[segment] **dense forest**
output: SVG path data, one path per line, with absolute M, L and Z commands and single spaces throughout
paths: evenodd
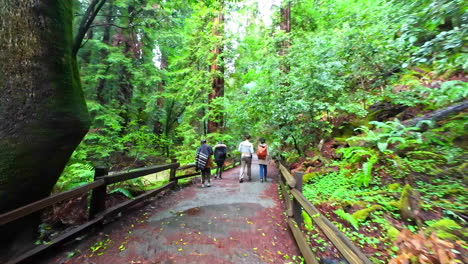
M 238 158 L 237 145 L 249 133 L 256 145 L 260 137 L 265 138 L 276 160 L 285 162 L 291 170 L 304 172 L 304 195 L 350 238 L 375 263 L 467 263 L 468 210 L 467 205 L 467 134 L 468 6 L 463 0 L 322 0 L 244 1 L 74 0 L 73 33 L 76 39 L 71 50 L 76 56 L 83 95 L 90 117 L 90 129 L 74 151 L 52 191 L 61 192 L 92 181 L 95 167 L 106 167 L 116 171 L 164 163 L 176 160 L 182 164 L 192 163 L 200 140 L 205 138 L 213 145 L 222 139 L 228 146 L 231 159 Z M 304 211 L 305 231 L 318 257 L 329 258 L 338 254 L 310 224 L 310 217 Z M 129 183 L 113 186 L 114 192 L 131 198 L 134 194 L 159 184 L 136 179 Z

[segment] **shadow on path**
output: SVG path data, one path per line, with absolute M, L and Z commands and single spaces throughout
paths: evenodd
M 252 166 L 252 182 L 238 183 L 239 168 L 235 168 L 223 173 L 223 179 L 212 179 L 212 187 L 202 188 L 198 178 L 196 184 L 181 189 L 159 199 L 154 199 L 138 211 L 129 212 L 119 220 L 104 227 L 101 233 L 93 235 L 66 247 L 60 252 L 37 263 L 103 264 L 118 263 L 146 264 L 155 263 L 269 263 L 287 263 L 291 261 L 288 257 L 300 254 L 284 219 L 283 206 L 279 200 L 276 181 L 278 173 L 274 166 L 268 166 L 268 182 L 260 183 L 258 175 L 259 167 L 254 159 Z

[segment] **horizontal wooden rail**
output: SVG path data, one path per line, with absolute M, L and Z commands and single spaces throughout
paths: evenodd
M 112 216 L 117 214 L 142 201 L 156 195 L 161 192 L 172 187 L 175 183 L 176 182 L 172 181 L 156 189 L 149 191 L 146 192 L 138 196 L 133 199 L 129 200 L 110 208 L 102 212 L 99 216 L 102 215 L 106 217 Z
M 179 170 L 183 170 L 191 168 L 195 168 L 197 166 L 194 164 L 186 164 L 188 165 L 181 166 L 178 168 L 176 169 Z
M 317 258 L 314 253 L 313 253 L 301 231 L 297 224 L 292 218 L 288 218 L 287 221 L 289 226 L 292 231 L 294 238 L 295 238 L 302 255 L 307 264 L 319 264 Z
M 101 222 L 105 219 L 109 217 L 114 216 L 121 212 L 142 201 L 156 195 L 161 192 L 172 187 L 175 183 L 171 182 L 154 190 L 152 190 L 138 196 L 133 199 L 120 204 L 106 210 L 97 216 L 92 220 L 84 224 L 79 226 L 64 234 L 52 240 L 46 244 L 42 245 L 36 247 L 16 258 L 7 262 L 9 264 L 20 263 L 24 261 L 31 260 L 35 256 L 43 252 L 43 251 L 51 248 L 66 241 L 72 237 L 84 231 Z
M 97 187 L 104 185 L 104 180 L 99 180 L 88 184 L 75 188 L 71 190 L 56 194 L 45 198 L 24 206 L 0 215 L 0 225 L 5 224 L 43 209 L 56 203 L 69 199 L 78 195 L 83 194 Z
M 128 180 L 136 178 L 150 174 L 160 172 L 169 169 L 173 168 L 177 168 L 179 165 L 179 163 L 173 163 L 171 164 L 159 165 L 142 168 L 127 172 L 122 172 L 102 177 L 102 179 L 104 179 L 106 184 L 111 184 Z
M 96 218 L 65 233 L 57 237 L 45 244 L 37 246 L 32 249 L 13 259 L 8 261 L 6 264 L 13 264 L 26 262 L 27 263 L 34 263 L 33 260 L 34 257 L 42 253 L 46 250 L 50 249 L 66 241 L 72 237 L 81 233 L 87 230 L 101 221 L 105 218 L 102 216 Z
M 95 211 L 88 222 L 77 227 L 57 237 L 46 244 L 38 246 L 7 262 L 9 264 L 32 261 L 34 256 L 36 256 L 51 248 L 88 229 L 95 225 L 102 223 L 106 218 L 114 216 L 140 202 L 177 185 L 177 180 L 198 175 L 200 172 L 193 173 L 175 177 L 175 171 L 187 169 L 195 167 L 195 164 L 190 164 L 180 167 L 180 163 L 172 163 L 170 164 L 158 165 L 125 172 L 121 172 L 111 175 L 105 175 L 105 170 L 100 170 L 96 169 L 95 181 L 68 191 L 56 194 L 0 215 L 0 225 L 8 223 L 41 210 L 56 203 L 63 201 L 92 190 L 101 192 L 101 196 L 92 195 L 99 201 L 95 201 L 96 204 L 101 204 L 105 202 L 106 192 L 106 186 L 112 184 L 171 169 L 170 182 L 156 189 L 144 193 L 132 199 L 107 209 L 102 208 Z M 235 168 L 236 161 L 232 164 Z M 90 206 L 93 207 L 93 202 Z
M 357 263 L 363 263 L 372 264 L 363 253 L 358 250 L 356 246 L 330 222 L 323 216 L 320 213 L 298 190 L 292 189 L 291 193 L 294 197 L 301 205 L 304 209 L 310 216 L 313 222 L 316 223 L 323 232 L 334 245 L 347 261 L 352 264 Z
M 288 184 L 290 188 L 294 188 L 296 185 L 296 181 L 292 175 L 289 172 L 286 167 L 284 167 L 280 162 L 279 164 L 279 168 L 281 173 L 285 179 L 287 184 Z
M 235 159 L 237 160 L 233 160 L 231 164 L 225 167 L 225 170 L 233 168 L 237 166 L 236 164 L 240 164 L 240 159 Z
M 370 264 L 372 263 L 353 243 L 326 218 L 322 215 L 308 199 L 304 197 L 300 190 L 296 189 L 296 185 L 300 187 L 301 185 L 302 174 L 295 175 L 300 177 L 296 177 L 299 181 L 298 183 L 294 178 L 280 162 L 278 166 L 282 176 L 288 182 L 288 186 L 292 188 L 288 191 L 280 176 L 280 185 L 287 208 L 288 223 L 304 258 L 307 263 L 317 263 L 317 259 L 311 259 L 313 255 L 310 255 L 310 248 L 303 245 L 304 238 L 296 222 L 292 218 L 303 217 L 298 215 L 303 209 L 309 214 L 312 220 L 322 231 L 346 260 L 349 264 Z M 292 194 L 294 201 L 291 202 L 289 194 Z
M 196 176 L 201 175 L 201 172 L 194 172 L 196 173 L 192 173 L 188 174 L 175 177 L 174 180 L 177 180 L 186 178 Z

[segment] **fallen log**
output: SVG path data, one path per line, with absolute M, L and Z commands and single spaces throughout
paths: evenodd
M 465 100 L 457 104 L 449 106 L 443 109 L 437 110 L 419 117 L 414 118 L 409 120 L 403 121 L 402 124 L 408 127 L 415 126 L 422 121 L 429 121 L 436 122 L 442 120 L 447 117 L 460 112 L 463 111 L 468 108 L 468 100 Z M 427 129 L 427 125 L 420 128 L 423 130 L 423 131 Z

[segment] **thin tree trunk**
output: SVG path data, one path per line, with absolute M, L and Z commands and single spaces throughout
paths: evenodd
M 163 94 L 166 83 L 163 79 L 158 84 L 158 98 L 156 103 L 159 109 L 164 109 L 164 104 L 165 100 L 164 99 Z M 156 120 L 154 120 L 153 131 L 156 135 L 162 135 L 163 131 L 163 125 L 160 119 Z M 168 67 L 167 55 L 166 57 L 163 53 L 161 56 L 161 65 L 160 67 L 162 71 Z
M 61 173 L 72 152 L 79 143 L 89 128 L 89 118 L 81 89 L 76 59 L 72 52 L 73 39 L 72 32 L 72 1 L 49 1 L 24 0 L 20 1 L 3 1 L 0 7 L 0 178 L 0 214 L 48 196 Z M 0 251 L 12 253 L 19 252 L 33 241 L 38 218 L 33 216 L 0 227 Z
M 281 18 L 280 25 L 280 29 L 284 31 L 286 33 L 290 33 L 291 31 L 291 4 L 289 0 L 287 0 L 285 4 L 284 2 L 281 8 L 280 7 Z M 285 41 L 282 41 L 279 53 L 280 56 L 284 57 L 288 54 L 288 50 L 290 46 L 290 42 L 287 40 L 283 40 Z M 290 71 L 290 65 L 283 60 L 282 64 L 281 65 L 281 70 L 287 75 Z

